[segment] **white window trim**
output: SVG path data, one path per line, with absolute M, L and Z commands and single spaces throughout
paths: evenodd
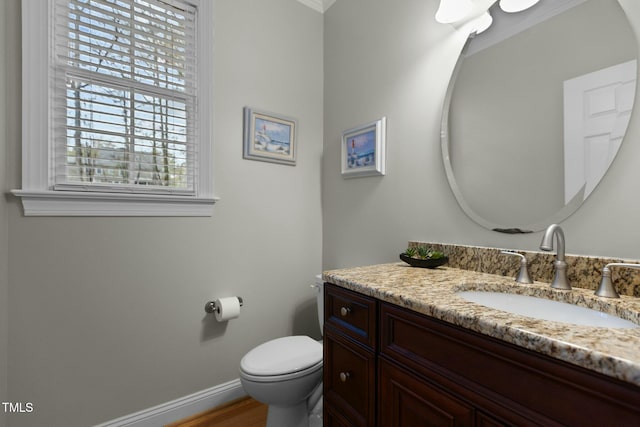
M 21 198 L 25 216 L 212 216 L 214 203 L 218 200 L 213 194 L 213 152 L 212 148 L 213 132 L 212 126 L 213 108 L 213 2 L 209 0 L 191 0 L 199 7 L 198 38 L 198 63 L 199 71 L 198 108 L 200 130 L 198 190 L 196 196 L 156 195 L 143 194 L 53 191 L 51 179 L 53 165 L 49 158 L 52 145 L 50 121 L 51 99 L 49 65 L 52 40 L 51 29 L 53 2 L 47 1 L 48 7 L 43 7 L 42 0 L 22 0 L 22 189 L 10 191 Z

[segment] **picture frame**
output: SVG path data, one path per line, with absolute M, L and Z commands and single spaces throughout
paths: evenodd
M 342 135 L 342 177 L 349 178 L 369 176 L 383 176 L 386 172 L 386 116 L 375 121 L 352 129 L 344 131 Z
M 247 159 L 295 166 L 297 151 L 297 119 L 248 107 L 244 107 L 244 131 L 243 158 Z

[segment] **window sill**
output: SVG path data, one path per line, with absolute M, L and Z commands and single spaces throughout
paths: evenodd
M 45 191 L 11 190 L 12 194 L 21 198 L 25 216 L 98 216 L 109 217 L 116 216 L 139 217 L 202 217 L 213 216 L 213 205 L 220 199 L 216 198 L 200 198 L 181 196 L 153 195 L 110 193 L 93 193 L 62 191 Z

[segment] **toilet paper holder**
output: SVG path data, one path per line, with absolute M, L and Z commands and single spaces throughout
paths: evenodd
M 214 313 L 218 313 L 221 309 L 217 306 L 215 301 L 208 301 L 205 305 L 205 312 L 210 314 Z M 240 307 L 244 306 L 243 305 L 243 301 L 242 297 L 235 297 L 238 299 Z

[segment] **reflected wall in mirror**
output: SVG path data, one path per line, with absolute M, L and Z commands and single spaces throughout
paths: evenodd
M 448 179 L 457 200 L 467 215 L 484 227 L 498 231 L 513 232 L 539 231 L 551 223 L 560 222 L 575 211 L 593 190 L 613 160 L 623 138 L 633 105 L 637 72 L 637 48 L 635 38 L 626 17 L 617 0 L 543 0 L 520 17 L 506 16 L 495 5 L 490 9 L 495 24 L 485 32 L 470 40 L 463 51 L 451 81 L 443 115 L 442 149 Z M 516 27 L 520 32 L 503 38 Z

